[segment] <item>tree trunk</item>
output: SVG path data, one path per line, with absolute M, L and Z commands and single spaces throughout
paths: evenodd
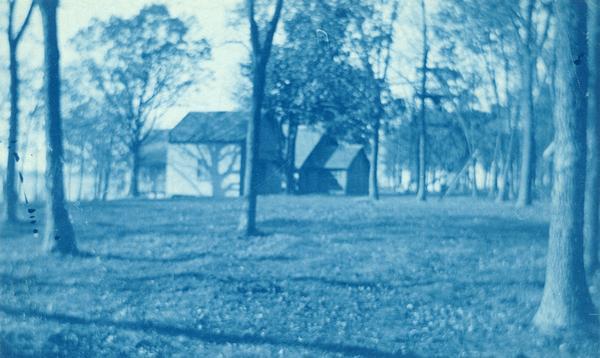
M 373 200 L 379 200 L 378 170 L 379 151 L 380 137 L 379 139 L 380 131 L 380 119 L 378 114 L 377 117 L 374 121 L 373 135 L 372 142 L 373 140 L 373 145 L 371 153 L 371 163 L 369 177 L 369 197 Z
M 9 40 L 10 64 L 9 63 L 10 77 L 10 103 L 11 109 L 9 123 L 9 136 L 8 141 L 7 166 L 5 188 L 6 212 L 6 221 L 10 223 L 16 223 L 18 220 L 17 212 L 18 202 L 18 194 L 16 176 L 16 164 L 19 158 L 17 151 L 18 146 L 19 118 L 19 85 L 17 52 L 17 45 L 13 40 Z
M 57 34 L 57 14 L 58 0 L 38 0 L 42 16 L 44 37 L 45 59 L 44 67 L 45 77 L 46 119 L 47 162 L 46 177 L 46 220 L 44 238 L 44 250 L 50 252 L 58 252 L 64 254 L 77 254 L 77 249 L 74 232 L 65 203 L 65 198 L 63 172 L 63 148 L 60 97 L 61 92 L 60 77 L 59 52 Z
M 7 36 L 9 49 L 10 101 L 9 136 L 7 149 L 7 167 L 4 191 L 5 192 L 6 208 L 5 218 L 8 223 L 16 223 L 18 220 L 17 210 L 19 201 L 19 196 L 17 186 L 16 164 L 19 160 L 18 149 L 19 121 L 19 100 L 20 94 L 19 89 L 20 81 L 19 76 L 18 47 L 24 33 L 29 24 L 34 4 L 32 3 L 30 7 L 23 23 L 18 29 L 15 29 L 15 13 L 16 1 L 8 1 L 8 17 Z
M 264 89 L 266 73 L 264 66 L 258 61 L 262 60 L 255 59 L 254 68 L 252 103 L 252 117 L 249 122 L 246 144 L 246 165 L 244 203 L 244 208 L 240 224 L 240 231 L 246 236 L 252 236 L 257 233 L 256 224 L 257 191 L 259 151 L 261 114 L 264 95 Z
M 589 53 L 588 60 L 590 76 L 587 131 L 587 167 L 585 200 L 584 255 L 586 269 L 591 278 L 598 270 L 600 266 L 599 253 L 599 242 L 598 229 L 599 225 L 600 175 L 600 99 L 600 77 L 598 65 L 600 61 L 600 12 L 599 5 L 589 7 L 588 39 Z
M 257 191 L 258 176 L 260 133 L 263 101 L 265 96 L 266 70 L 271 51 L 273 39 L 280 17 L 283 4 L 283 0 L 277 0 L 273 16 L 269 23 L 262 44 L 261 37 L 255 17 L 255 0 L 247 0 L 248 13 L 249 17 L 252 48 L 253 85 L 252 90 L 252 116 L 247 126 L 246 149 L 246 155 L 244 204 L 239 227 L 241 234 L 247 237 L 258 234 L 256 227 Z
M 496 201 L 499 202 L 503 202 L 509 200 L 509 196 L 511 188 L 511 181 L 509 177 L 512 168 L 514 144 L 515 130 L 511 128 L 510 131 L 509 140 L 502 169 L 501 176 L 503 184 L 499 189 Z
M 114 139 L 111 135 L 108 148 L 106 155 L 106 162 L 105 166 L 104 175 L 103 185 L 101 193 L 101 200 L 106 201 L 108 197 L 108 194 L 110 190 L 110 181 L 112 173 L 112 169 L 113 165 L 112 162 L 113 158 L 113 154 L 112 150 L 113 150 Z
M 535 159 L 535 128 L 533 88 L 534 79 L 536 68 L 536 58 L 534 52 L 535 33 L 533 19 L 533 13 L 535 6 L 535 0 L 529 0 L 527 8 L 525 50 L 523 67 L 522 72 L 522 97 L 524 102 L 522 110 L 523 120 L 523 132 L 521 165 L 519 187 L 517 205 L 522 207 L 530 205 L 532 201 L 532 187 L 534 175 Z
M 104 169 L 104 177 L 102 181 L 101 199 L 102 201 L 106 201 L 107 200 L 110 187 L 110 182 L 112 171 L 112 160 L 110 157 Z
M 77 200 L 80 201 L 82 200 L 83 187 L 84 175 L 85 163 L 83 149 L 79 159 L 80 160 L 79 173 L 79 178 L 78 189 Z
M 472 173 L 472 179 L 471 196 L 474 198 L 478 197 L 477 178 L 476 169 L 477 163 L 477 159 L 475 158 L 473 158 L 472 167 L 471 165 Z
M 423 56 L 422 60 L 421 97 L 421 102 L 418 145 L 418 184 L 417 199 L 420 201 L 425 201 L 427 194 L 426 171 L 427 173 L 427 155 L 426 151 L 427 147 L 426 130 L 426 106 L 427 84 L 428 58 L 428 39 L 427 30 L 426 9 L 425 0 L 421 0 L 422 24 Z
M 240 160 L 240 167 L 239 196 L 242 197 L 244 196 L 246 191 L 245 186 L 245 178 L 247 158 L 246 152 L 247 148 L 247 144 L 243 141 L 240 145 L 240 153 L 241 151 Z
M 216 198 L 220 198 L 224 196 L 222 187 L 223 183 L 223 179 L 219 171 L 219 165 L 221 157 L 220 155 L 221 151 L 221 146 L 216 144 L 214 145 L 210 145 L 208 149 L 209 150 L 210 160 L 209 170 L 211 179 L 212 196 Z
M 140 160 L 140 143 L 135 143 L 131 146 L 132 164 L 132 170 L 130 186 L 130 193 L 129 193 L 131 197 L 136 198 L 140 196 L 139 189 L 139 182 Z
M 102 175 L 103 169 L 101 165 L 97 164 L 94 172 L 93 193 L 93 199 L 94 201 L 99 200 L 100 196 L 101 187 L 102 179 Z
M 490 169 L 491 181 L 489 196 L 489 198 L 494 198 L 497 194 L 499 189 L 498 185 L 499 171 L 499 167 L 498 163 L 499 161 L 502 141 L 500 129 L 496 136 L 495 146 L 493 158 Z
M 582 332 L 590 332 L 587 325 L 597 320 L 587 285 L 583 259 L 583 227 L 586 151 L 587 71 L 586 60 L 581 58 L 587 52 L 586 37 L 586 9 L 585 0 L 558 0 L 555 2 L 557 19 L 556 48 L 558 58 L 556 80 L 557 86 L 554 114 L 556 148 L 554 154 L 555 181 L 552 193 L 552 205 L 545 285 L 542 300 L 533 322 L 542 331 L 551 333 L 561 330 L 573 330 L 586 327 Z
M 295 146 L 297 137 L 298 125 L 294 121 L 290 120 L 289 122 L 288 135 L 286 147 L 286 190 L 287 194 L 293 194 L 296 192 L 295 167 Z

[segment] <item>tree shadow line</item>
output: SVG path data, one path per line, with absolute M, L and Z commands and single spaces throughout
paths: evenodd
M 251 334 L 220 333 L 184 327 L 179 327 L 158 322 L 146 321 L 118 321 L 100 318 L 91 319 L 68 314 L 44 312 L 33 308 L 26 309 L 14 308 L 0 303 L 0 312 L 22 319 L 26 317 L 40 319 L 46 321 L 52 321 L 62 324 L 93 325 L 99 327 L 108 327 L 145 332 L 151 332 L 162 335 L 174 337 L 181 336 L 202 341 L 208 343 L 221 345 L 230 344 L 264 345 L 281 346 L 292 348 L 300 348 L 320 351 L 326 353 L 368 357 L 395 357 L 400 358 L 419 357 L 413 353 L 403 354 L 396 352 L 388 352 L 374 348 L 348 344 L 322 342 L 318 341 L 310 342 L 295 340 L 283 337 L 266 336 Z

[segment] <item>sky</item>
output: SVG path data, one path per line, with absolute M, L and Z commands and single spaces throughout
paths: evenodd
M 199 27 L 197 36 L 208 38 L 212 48 L 212 59 L 204 65 L 212 71 L 212 77 L 200 85 L 200 90 L 181 99 L 177 106 L 168 111 L 159 123 L 160 127 L 169 128 L 175 125 L 187 112 L 195 110 L 231 110 L 237 107 L 235 89 L 240 76 L 239 63 L 247 58 L 248 50 L 243 44 L 231 42 L 246 42 L 247 35 L 244 26 L 230 26 L 235 19 L 233 11 L 240 0 L 165 0 L 157 2 L 166 4 L 173 15 L 185 18 L 191 16 L 196 17 Z M 58 17 L 59 37 L 62 66 L 77 64 L 78 56 L 69 41 L 79 30 L 83 28 L 94 18 L 104 20 L 114 15 L 125 17 L 134 16 L 144 6 L 154 2 L 146 0 L 61 0 Z M 35 12 L 27 36 L 20 51 L 20 57 L 35 66 L 40 64 L 43 57 L 41 42 L 42 38 L 39 13 Z M 19 20 L 24 17 L 29 0 L 18 0 L 19 5 L 18 14 Z M 0 42 L 0 60 L 6 61 L 7 48 L 3 36 Z M 5 15 L 0 19 L 0 27 L 5 28 Z M 0 14 L 6 13 L 6 7 L 1 7 Z M 5 73 L 0 80 L 7 80 Z
M 240 0 L 168 0 L 163 2 L 168 6 L 173 15 L 183 17 L 193 16 L 197 18 L 201 36 L 209 39 L 212 47 L 212 60 L 206 65 L 213 73 L 213 77 L 201 85 L 199 92 L 182 98 L 177 107 L 166 112 L 165 117 L 158 125 L 165 128 L 172 128 L 188 111 L 199 110 L 230 110 L 236 108 L 235 97 L 236 82 L 239 78 L 239 63 L 245 59 L 248 51 L 242 44 L 226 44 L 232 41 L 245 41 L 247 35 L 241 26 L 227 26 L 235 19 L 232 11 Z M 77 54 L 69 48 L 65 41 L 73 37 L 78 30 L 86 26 L 92 18 L 106 19 L 113 15 L 125 17 L 134 16 L 142 7 L 152 2 L 146 0 L 62 0 L 60 12 L 61 30 L 60 39 L 64 46 L 64 62 L 77 62 Z
M 192 16 L 196 18 L 200 28 L 196 29 L 197 36 L 207 38 L 212 48 L 212 59 L 204 64 L 212 73 L 211 77 L 202 79 L 198 91 L 182 96 L 177 105 L 167 110 L 164 115 L 157 123 L 158 127 L 168 129 L 174 127 L 189 111 L 239 110 L 237 100 L 243 94 L 237 93 L 241 79 L 240 64 L 249 57 L 249 37 L 245 21 L 240 22 L 235 11 L 242 0 L 87 0 L 61 0 L 58 16 L 59 42 L 63 67 L 75 64 L 79 61 L 77 53 L 69 41 L 78 31 L 86 26 L 94 18 L 105 20 L 112 16 L 129 17 L 134 16 L 143 6 L 155 3 L 165 3 L 174 16 L 185 18 Z M 421 53 L 420 18 L 418 11 L 418 2 L 414 0 L 404 0 L 401 4 L 401 12 L 396 32 L 390 77 L 398 96 L 407 98 L 412 95 L 411 86 L 407 85 L 406 77 L 414 77 Z M 21 76 L 42 85 L 42 73 L 31 69 L 42 66 L 43 54 L 40 12 L 36 11 L 19 52 L 19 56 L 24 63 Z M 43 161 L 43 135 L 41 125 L 34 125 L 27 140 L 29 155 Z M 6 1 L 0 1 L 0 64 L 7 61 L 7 46 L 4 33 L 6 26 Z M 22 21 L 31 0 L 17 0 L 19 6 L 17 10 L 18 24 Z M 0 140 L 5 140 L 7 129 L 7 121 L 1 120 L 0 125 Z M 23 97 L 21 105 L 24 114 L 35 104 Z M 0 98 L 0 112 L 5 118 L 8 110 L 7 101 Z M 0 83 L 8 83 L 8 73 L 0 70 Z M 4 146 L 0 145 L 0 165 L 5 162 Z M 436 7 L 437 0 L 427 0 L 431 8 Z M 0 86 L 0 96 L 7 96 L 3 91 L 9 86 Z
M 142 0 L 61 0 L 58 15 L 59 45 L 61 53 L 61 65 L 65 67 L 77 63 L 79 59 L 77 53 L 69 41 L 78 31 L 86 26 L 94 18 L 105 20 L 112 16 L 131 17 L 138 13 L 143 6 L 155 3 L 165 3 L 173 15 L 185 18 L 192 16 L 196 18 L 199 25 L 197 36 L 208 39 L 212 48 L 212 59 L 203 65 L 213 73 L 199 85 L 199 90 L 183 96 L 177 105 L 167 110 L 162 118 L 157 123 L 157 127 L 171 129 L 190 111 L 232 110 L 238 107 L 235 99 L 240 97 L 236 90 L 241 77 L 239 64 L 248 57 L 248 48 L 242 44 L 247 42 L 248 35 L 243 23 L 233 26 L 236 19 L 234 10 L 241 0 L 160 0 L 156 1 Z M 21 76 L 23 80 L 30 80 L 39 85 L 43 79 L 42 73 L 31 69 L 41 67 L 43 58 L 41 23 L 39 12 L 35 11 L 25 36 L 19 49 L 19 57 L 23 64 L 21 68 Z M 21 135 L 21 144 L 27 144 L 26 153 L 22 153 L 24 170 L 43 170 L 44 165 L 43 130 L 41 124 L 32 124 L 22 121 L 21 132 L 28 132 Z M 6 1 L 0 1 L 0 64 L 6 68 L 8 59 L 8 51 L 5 35 L 7 12 Z M 9 109 L 7 94 L 8 70 L 0 70 L 0 109 L 1 118 L 7 118 Z M 4 166 L 6 159 L 5 144 L 7 133 L 7 120 L 0 120 L 0 166 Z M 30 0 L 17 0 L 17 25 L 21 23 L 30 4 Z M 35 105 L 24 94 L 21 101 L 22 117 Z

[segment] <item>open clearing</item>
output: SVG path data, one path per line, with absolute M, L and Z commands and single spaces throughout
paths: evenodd
M 235 233 L 241 200 L 184 199 L 159 201 L 139 200 L 76 204 L 70 207 L 80 246 L 86 257 L 64 258 L 39 254 L 40 241 L 31 234 L 0 240 L 0 355 L 9 356 L 244 356 L 439 356 L 548 356 L 568 353 L 583 354 L 576 346 L 537 336 L 529 324 L 540 300 L 543 287 L 547 230 L 547 209 L 540 204 L 529 209 L 516 209 L 511 205 L 464 198 L 451 198 L 443 202 L 418 203 L 411 197 L 387 197 L 376 203 L 361 198 L 272 196 L 259 199 L 259 227 L 270 235 L 249 239 L 238 239 Z M 591 285 L 596 304 L 600 304 L 597 281 Z

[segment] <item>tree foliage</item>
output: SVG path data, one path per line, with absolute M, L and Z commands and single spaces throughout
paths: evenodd
M 142 8 L 138 14 L 130 18 L 112 17 L 105 21 L 93 20 L 92 24 L 80 31 L 72 40 L 81 56 L 83 65 L 96 90 L 94 95 L 102 96 L 115 112 L 114 120 L 118 121 L 122 129 L 121 138 L 131 153 L 132 176 L 130 193 L 134 196 L 138 196 L 137 179 L 139 168 L 139 149 L 147 139 L 157 120 L 164 114 L 164 110 L 175 104 L 179 98 L 197 82 L 201 62 L 210 57 L 210 46 L 205 39 L 194 39 L 191 34 L 192 22 L 172 16 L 165 5 L 152 5 Z

